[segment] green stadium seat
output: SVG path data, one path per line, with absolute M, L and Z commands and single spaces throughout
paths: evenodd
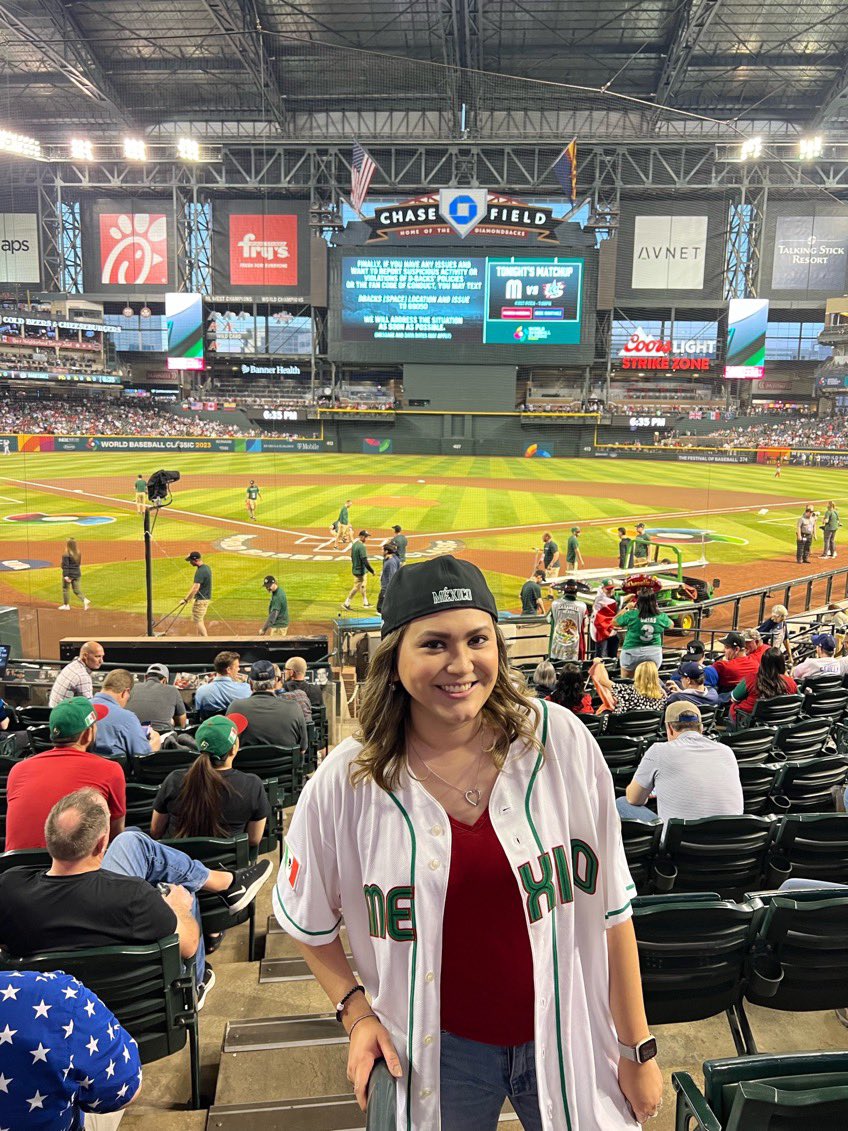
M 740 898 L 746 892 L 762 886 L 767 854 L 776 826 L 773 817 L 742 815 L 738 816 L 720 816 L 695 820 L 672 819 L 667 822 L 661 845 L 654 862 L 651 882 L 655 892 L 719 892 L 723 898 Z
M 158 792 L 158 786 L 141 783 L 131 780 L 126 783 L 126 810 L 125 828 L 135 827 L 149 834 L 154 801 Z
M 636 710 L 619 714 L 611 713 L 607 715 L 606 735 L 620 735 L 632 738 L 649 740 L 648 742 L 656 740 L 660 733 L 662 725 L 662 715 L 660 711 Z
M 621 819 L 621 830 L 624 849 L 631 876 L 638 892 L 643 895 L 647 890 L 651 867 L 658 848 L 663 828 L 658 818 L 652 822 L 625 819 Z
M 774 810 L 780 812 L 832 812 L 834 807 L 832 788 L 844 784 L 848 770 L 848 760 L 842 755 L 823 755 L 807 761 L 787 762 L 780 766 L 771 794 L 770 803 Z
M 246 773 L 254 773 L 263 780 L 272 810 L 272 817 L 269 821 L 266 836 L 278 842 L 281 856 L 284 812 L 285 808 L 295 803 L 300 794 L 303 783 L 303 759 L 298 747 L 283 747 L 270 745 L 241 746 L 237 758 L 237 768 Z
M 822 689 L 816 688 L 804 697 L 804 714 L 811 718 L 826 718 L 838 722 L 843 721 L 848 703 L 848 691 L 840 687 L 833 689 Z
M 194 964 L 186 973 L 183 968 L 177 935 L 172 935 L 158 942 L 141 946 L 114 946 L 45 952 L 18 959 L 0 954 L 0 970 L 61 970 L 77 978 L 102 1000 L 137 1042 L 142 1064 L 158 1060 L 184 1048 L 188 1038 L 190 1050 L 191 1105 L 196 1111 L 200 1106 L 200 1068 Z
M 786 858 L 791 866 L 791 878 L 824 880 L 830 882 L 848 884 L 848 813 L 805 813 L 788 815 L 781 820 L 772 844 L 772 851 Z
M 574 716 L 596 737 L 602 734 L 604 726 L 604 717 L 601 715 L 594 715 L 581 714 Z
M 745 966 L 756 932 L 757 901 L 738 903 L 723 900 L 715 893 L 690 894 L 636 897 L 633 902 L 634 926 L 638 946 L 645 1007 L 650 1025 L 696 1022 L 725 1012 L 738 1053 L 742 1055 L 746 1050 L 733 1010 L 741 998 L 745 980 Z
M 196 758 L 196 752 L 186 748 L 174 748 L 162 749 L 143 758 L 134 758 L 131 774 L 134 780 L 144 784 L 157 786 L 162 784 L 172 771 L 179 769 L 188 769 Z
M 828 717 L 805 718 L 787 726 L 779 728 L 775 737 L 775 748 L 784 754 L 787 760 L 797 761 L 815 757 L 822 752 L 832 729 L 832 720 Z
M 794 722 L 800 717 L 804 704 L 804 698 L 800 695 L 781 695 L 767 700 L 759 699 L 754 705 L 750 721 L 752 725 L 761 725 L 778 727 Z
M 772 752 L 775 736 L 775 732 L 772 728 L 763 726 L 751 726 L 746 729 L 737 731 L 729 731 L 721 735 L 721 742 L 731 748 L 740 764 L 755 764 L 764 762 Z
M 47 850 L 42 848 L 16 850 L 0 854 L 0 873 L 15 867 L 40 867 L 49 868 L 52 862 Z
M 48 723 L 51 708 L 47 706 L 31 705 L 18 708 L 18 716 L 21 722 L 25 727 L 42 725 Z
M 200 837 L 163 839 L 161 843 L 179 850 L 211 869 L 232 871 L 247 866 L 251 860 L 247 834 L 243 833 L 231 838 Z M 197 895 L 204 934 L 215 934 L 246 922 L 249 926 L 248 941 L 248 957 L 251 962 L 255 954 L 255 900 L 236 915 L 232 915 L 217 893 L 200 891 Z
M 848 1052 L 817 1052 L 811 1053 L 748 1056 L 708 1061 L 703 1064 L 704 1090 L 700 1091 L 690 1074 L 678 1071 L 672 1074 L 672 1084 L 677 1094 L 676 1128 L 681 1131 L 839 1131 L 848 1125 Z
M 766 812 L 781 766 L 776 764 L 763 762 L 758 764 L 743 763 L 739 765 L 739 774 L 743 792 L 744 804 L 744 810 L 745 814 L 761 815 Z
M 843 688 L 843 676 L 838 673 L 829 673 L 825 672 L 815 676 L 806 678 L 798 683 L 798 689 L 803 695 L 816 694 L 823 691 L 835 690 L 839 690 Z

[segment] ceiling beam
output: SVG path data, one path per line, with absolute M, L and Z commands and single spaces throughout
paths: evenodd
M 720 7 L 721 0 L 686 0 L 679 9 L 662 72 L 658 85 L 655 99 L 657 106 L 667 106 L 673 103 L 676 92 L 682 82 L 692 56 L 701 38 Z
M 17 5 L 0 0 L 0 26 L 30 45 L 46 60 L 66 75 L 69 81 L 87 97 L 109 109 L 110 114 L 122 125 L 134 129 L 134 120 L 79 23 L 68 7 L 59 0 L 39 0 L 38 11 L 26 10 Z M 49 20 L 52 30 L 47 43 L 33 28 L 33 18 L 43 17 Z
M 252 78 L 272 118 L 281 131 L 285 131 L 287 119 L 283 104 L 286 97 L 278 81 L 274 65 L 265 45 L 261 15 L 256 0 L 204 0 L 205 6 L 216 23 L 226 34 Z
M 809 124 L 811 128 L 816 129 L 839 116 L 848 117 L 848 58 L 847 56 L 839 72 L 829 85 L 823 95 L 818 109 Z

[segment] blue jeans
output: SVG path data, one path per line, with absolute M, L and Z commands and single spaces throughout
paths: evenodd
M 647 806 L 640 806 L 629 803 L 624 796 L 616 798 L 616 807 L 621 818 L 649 822 L 656 822 L 658 818 L 657 814 Z
M 622 649 L 619 655 L 620 668 L 633 673 L 641 662 L 652 661 L 659 667 L 662 662 L 662 647 L 650 645 Z
M 132 828 L 120 833 L 109 845 L 102 861 L 103 869 L 119 874 L 143 879 L 153 885 L 163 883 L 180 885 L 195 894 L 209 879 L 209 868 L 180 851 L 156 841 L 138 829 Z M 199 941 L 195 957 L 198 986 L 202 980 L 205 972 L 205 951 L 202 926 L 197 898 L 193 894 L 192 911 L 200 929 Z
M 536 1075 L 534 1042 L 512 1047 L 491 1045 L 466 1039 L 441 1031 L 440 1084 L 441 1120 L 442 1131 L 495 1131 L 505 1098 L 509 1098 L 525 1131 L 542 1131 Z

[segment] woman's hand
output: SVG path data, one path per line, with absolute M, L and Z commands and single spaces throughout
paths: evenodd
M 368 1081 L 375 1062 L 382 1057 L 385 1061 L 392 1076 L 397 1077 L 402 1076 L 402 1067 L 388 1031 L 376 1016 L 364 1018 L 357 1023 L 351 1037 L 347 1068 L 347 1078 L 354 1084 L 354 1095 L 362 1111 L 366 1110 Z
M 662 1075 L 656 1060 L 652 1059 L 642 1065 L 623 1057 L 618 1060 L 618 1084 L 639 1123 L 643 1123 L 656 1115 L 662 1102 L 663 1084 Z

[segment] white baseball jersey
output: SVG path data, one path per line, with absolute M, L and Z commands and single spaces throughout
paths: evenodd
M 609 982 L 604 930 L 629 919 L 634 888 L 623 851 L 611 777 L 594 738 L 569 710 L 541 702 L 540 734 L 545 756 L 514 743 L 492 791 L 489 804 L 491 821 L 521 890 L 532 953 L 535 990 L 535 1053 L 541 1115 L 545 1131 L 609 1131 L 638 1127 L 617 1084 L 618 1047 L 609 1005 Z M 443 807 L 408 773 L 392 793 L 369 781 L 352 788 L 348 774 L 361 744 L 348 738 L 325 759 L 302 793 L 286 839 L 286 851 L 273 896 L 274 911 L 282 927 L 305 945 L 325 945 L 337 937 L 343 915 L 357 971 L 396 1046 L 405 1074 L 398 1087 L 397 1131 L 440 1131 L 440 974 L 443 916 L 451 857 L 451 825 Z M 486 945 L 485 938 L 471 939 L 468 951 Z

